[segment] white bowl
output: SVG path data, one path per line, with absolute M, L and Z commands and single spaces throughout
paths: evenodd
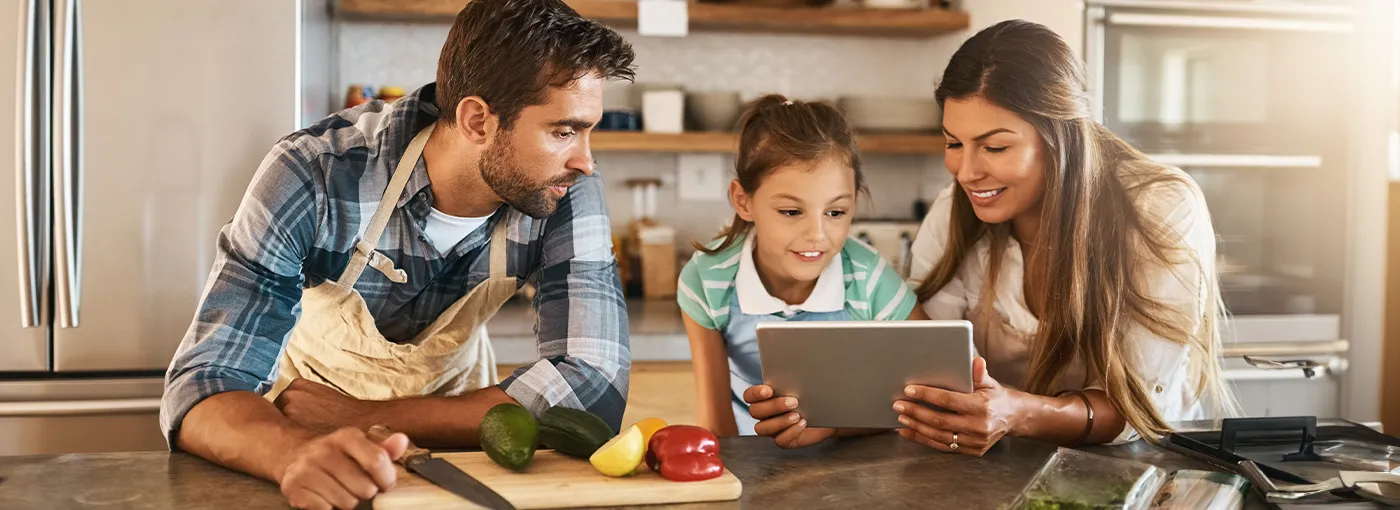
M 866 132 L 932 132 L 941 129 L 941 111 L 933 98 L 890 97 L 875 96 L 851 96 L 838 98 L 838 106 L 855 130 Z

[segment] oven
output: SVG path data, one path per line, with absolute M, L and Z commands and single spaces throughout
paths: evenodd
M 1298 327 L 1315 330 L 1319 324 L 1335 324 L 1343 306 L 1345 236 L 1348 159 L 1347 103 L 1337 84 L 1347 76 L 1355 11 L 1338 2 L 1099 0 L 1086 7 L 1086 58 L 1096 98 L 1096 116 L 1110 129 L 1156 160 L 1185 170 L 1204 191 L 1219 239 L 1217 264 L 1228 310 L 1237 317 L 1285 315 L 1309 323 Z
M 1342 415 L 1342 379 L 1348 368 L 1349 343 L 1344 334 L 1350 287 L 1359 273 L 1348 271 L 1351 243 L 1357 243 L 1354 221 L 1356 107 L 1348 91 L 1358 75 L 1359 16 L 1356 2 L 1266 0 L 1089 0 L 1085 5 L 1085 58 L 1098 121 L 1157 161 L 1181 168 L 1199 184 L 1207 199 L 1218 239 L 1216 262 L 1225 303 L 1226 372 L 1252 415 L 1307 414 L 1327 417 Z M 1309 371 L 1260 368 L 1259 361 L 1302 361 L 1320 368 Z

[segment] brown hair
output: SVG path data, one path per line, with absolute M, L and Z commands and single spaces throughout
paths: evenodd
M 1065 42 L 1047 27 L 1016 19 L 999 23 L 976 34 L 954 53 L 935 95 L 941 108 L 947 99 L 977 96 L 1017 114 L 1037 129 L 1047 162 L 1038 244 L 1026 264 L 1047 278 L 1043 295 L 1026 297 L 1040 309 L 1040 325 L 1033 341 L 1026 390 L 1045 396 L 1057 386 L 1071 360 L 1080 359 L 1094 384 L 1102 384 L 1110 400 L 1129 425 L 1153 442 L 1171 429 L 1150 398 L 1153 391 L 1144 375 L 1133 370 L 1134 346 L 1123 340 L 1134 323 L 1154 334 L 1190 348 L 1189 375 L 1218 411 L 1236 412 L 1238 405 L 1226 387 L 1216 359 L 1221 349 L 1216 317 L 1223 312 L 1213 260 L 1199 260 L 1165 218 L 1142 206 L 1149 197 L 1179 199 L 1204 208 L 1199 189 L 1181 171 L 1154 163 L 1092 119 L 1082 66 Z M 985 317 L 993 301 L 1000 260 L 1010 234 L 1009 224 L 990 225 L 978 219 L 963 188 L 954 185 L 950 228 L 945 252 L 916 291 L 920 301 L 926 301 L 950 282 L 981 237 L 990 236 L 991 251 L 981 304 Z M 1171 269 L 1180 283 L 1194 289 L 1203 301 L 1200 308 L 1183 309 L 1150 297 L 1143 269 Z M 1195 269 L 1189 277 L 1172 268 L 1184 266 Z
M 862 174 L 860 157 L 850 125 L 836 107 L 823 102 L 792 101 L 781 95 L 770 94 L 755 100 L 747 105 L 738 122 L 739 144 L 735 165 L 736 178 L 745 193 L 754 194 L 765 177 L 775 169 L 794 163 L 817 163 L 829 158 L 836 158 L 854 171 L 856 190 L 866 193 L 866 185 Z M 715 254 L 732 246 L 752 228 L 752 224 L 736 214 L 730 225 L 717 237 L 723 240 L 712 249 L 698 243 L 693 244 L 696 249 L 708 254 Z
M 606 79 L 617 78 L 631 80 L 634 76 L 634 53 L 630 45 L 616 32 L 594 21 L 586 19 L 560 0 L 472 0 L 459 13 L 448 35 L 440 56 L 436 79 L 436 103 L 441 113 L 439 122 L 449 126 L 455 123 L 457 107 L 465 97 L 479 96 L 499 118 L 502 130 L 509 130 L 523 108 L 543 103 L 548 87 L 564 87 L 586 74 L 596 73 Z

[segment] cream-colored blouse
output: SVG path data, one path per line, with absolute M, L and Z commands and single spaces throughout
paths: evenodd
M 1004 385 L 1022 388 L 1028 378 L 1031 342 L 1040 322 L 1028 309 L 1024 293 L 1024 257 L 1017 242 L 1010 238 L 1001 263 L 991 317 L 980 317 L 980 303 L 989 259 L 990 239 L 979 240 L 952 281 L 921 306 L 932 319 L 966 319 L 974 323 L 975 348 L 986 360 L 990 376 Z M 1136 349 L 1135 365 L 1150 385 L 1155 405 L 1168 421 L 1201 419 L 1204 415 L 1201 396 L 1195 392 L 1195 381 L 1188 376 L 1189 348 L 1157 336 L 1138 323 L 1131 326 L 1126 338 Z M 1215 271 L 1215 236 L 1203 194 L 1193 185 L 1160 186 L 1137 199 L 1143 212 L 1163 218 L 1181 237 L 1208 271 Z M 1194 264 L 1182 264 L 1169 268 L 1144 264 L 1144 271 L 1150 271 L 1149 295 L 1170 306 L 1193 311 L 1191 317 L 1202 318 L 1207 304 L 1200 273 Z M 912 249 L 910 284 L 916 287 L 943 255 L 949 234 L 953 184 L 938 195 L 921 227 Z M 1061 390 L 1095 388 L 1096 378 L 1086 376 L 1082 362 L 1075 360 L 1061 379 Z M 1132 427 L 1126 427 L 1113 443 L 1130 442 L 1140 437 Z M 1198 318 L 1192 328 L 1202 327 Z

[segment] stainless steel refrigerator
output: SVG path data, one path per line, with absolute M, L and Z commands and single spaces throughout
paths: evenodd
M 232 216 L 254 170 L 275 141 L 301 126 L 305 114 L 327 104 L 304 105 L 304 97 L 325 96 L 318 76 L 304 81 L 302 71 L 324 62 L 329 40 L 305 40 L 308 23 L 324 22 L 324 3 L 279 0 L 0 0 L 0 120 L 0 158 L 12 172 L 0 178 L 0 454 L 164 449 L 156 418 L 164 370 L 192 319 L 212 263 L 218 230 Z

